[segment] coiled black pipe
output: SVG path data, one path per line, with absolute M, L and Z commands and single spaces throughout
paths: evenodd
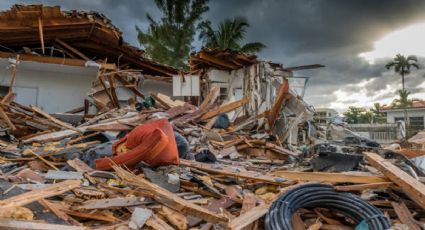
M 369 204 L 358 196 L 350 193 L 346 193 L 336 192 L 332 186 L 318 183 L 308 183 L 296 187 L 290 190 L 273 203 L 268 212 L 265 219 L 265 226 L 267 230 L 293 230 L 291 220 L 292 214 L 301 208 L 309 208 L 316 207 L 325 208 L 336 211 L 350 218 L 358 224 L 364 219 L 370 230 L 383 230 L 390 229 L 391 226 L 388 220 L 379 209 Z

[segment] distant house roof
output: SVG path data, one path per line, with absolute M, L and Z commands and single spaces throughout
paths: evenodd
M 26 5 L 13 5 L 10 10 L 0 12 L 0 57 L 7 57 L 15 55 L 18 53 L 24 54 L 28 60 L 33 59 L 42 60 L 48 62 L 48 57 L 53 57 L 70 60 L 81 60 L 85 61 L 89 60 L 102 62 L 114 63 L 124 68 L 141 69 L 145 74 L 164 76 L 171 76 L 178 73 L 178 70 L 169 66 L 155 62 L 143 56 L 144 51 L 123 41 L 122 33 L 117 27 L 112 24 L 110 20 L 100 13 L 92 11 L 61 11 L 60 6 Z M 81 62 L 67 62 L 76 64 Z M 44 45 L 44 53 L 41 47 Z M 36 58 L 41 56 L 47 58 Z M 51 47 L 54 47 L 53 53 Z M 68 64 L 64 60 L 64 64 Z M 30 56 L 37 56 L 33 58 Z
M 413 99 L 412 104 L 413 105 L 407 108 L 408 109 L 419 109 L 424 108 L 425 110 L 425 101 L 423 100 L 417 99 Z M 400 108 L 395 108 L 391 105 L 385 105 L 380 109 L 384 111 L 396 110 L 400 110 Z

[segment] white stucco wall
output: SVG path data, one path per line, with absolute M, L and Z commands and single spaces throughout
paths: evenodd
M 155 93 L 159 93 L 164 94 L 170 97 L 174 96 L 173 95 L 173 87 L 172 83 L 165 82 L 152 80 L 144 80 L 143 84 L 142 84 L 140 89 L 143 94 L 147 96 L 152 92 Z
M 386 111 L 387 115 L 387 123 L 395 123 L 395 118 L 398 117 L 404 117 L 404 111 L 402 110 L 394 110 L 390 111 Z M 425 108 L 420 108 L 422 109 L 408 109 L 408 113 L 407 111 L 408 117 L 424 117 L 425 119 Z
M 14 90 L 17 94 L 17 102 L 27 105 L 32 103 L 50 113 L 59 112 L 64 112 L 84 105 L 84 101 L 93 81 L 96 79 L 98 68 L 94 67 L 79 67 L 54 64 L 39 63 L 35 62 L 21 61 L 17 67 L 17 72 Z M 0 59 L 0 85 L 5 86 L 9 86 L 12 74 L 10 69 L 8 69 L 9 63 L 7 59 Z

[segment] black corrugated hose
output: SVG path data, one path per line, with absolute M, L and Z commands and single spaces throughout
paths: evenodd
M 265 226 L 267 230 L 293 230 L 291 220 L 292 214 L 301 208 L 326 208 L 340 213 L 347 217 L 351 218 L 357 224 L 364 220 L 368 226 L 370 230 L 385 230 L 391 227 L 388 219 L 379 209 L 369 204 L 358 196 L 350 193 L 346 193 L 336 192 L 331 185 L 328 185 L 316 183 L 310 183 L 301 185 L 290 190 L 273 203 L 266 216 L 265 221 Z

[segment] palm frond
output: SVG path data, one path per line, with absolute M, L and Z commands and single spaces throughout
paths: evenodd
M 240 51 L 246 53 L 256 53 L 267 47 L 262 43 L 258 42 L 254 42 L 252 43 L 248 43 L 244 45 L 240 48 Z

